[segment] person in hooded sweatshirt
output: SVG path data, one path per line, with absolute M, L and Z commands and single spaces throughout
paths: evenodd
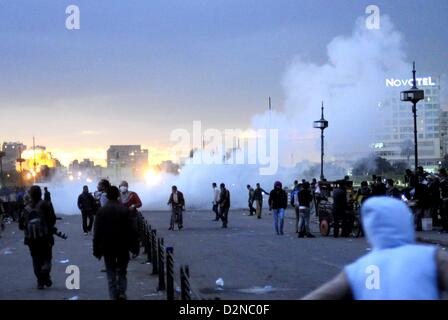
M 362 220 L 366 236 L 373 250 L 348 266 L 338 275 L 326 284 L 307 295 L 304 299 L 320 300 L 339 299 L 372 300 L 432 300 L 440 298 L 442 292 L 448 290 L 448 254 L 435 246 L 417 244 L 413 223 L 411 210 L 401 201 L 388 197 L 374 197 L 367 200 L 362 207 Z
M 287 193 L 283 190 L 281 181 L 276 181 L 274 185 L 274 189 L 270 193 L 268 202 L 270 211 L 273 211 L 274 221 L 274 227 L 277 235 L 283 235 L 284 217 L 285 211 L 287 207 L 287 203 L 288 201 L 287 197 Z

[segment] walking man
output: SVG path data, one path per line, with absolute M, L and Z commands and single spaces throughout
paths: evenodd
M 96 203 L 94 198 L 89 191 L 88 186 L 84 185 L 83 188 L 83 192 L 79 195 L 77 204 L 80 211 L 82 215 L 82 226 L 84 235 L 88 235 L 92 230 L 93 225 L 94 221 L 94 216 L 96 209 Z
M 256 205 L 256 214 L 258 219 L 261 219 L 262 214 L 263 198 L 263 193 L 268 194 L 264 189 L 263 190 L 258 182 L 254 191 L 254 201 Z
M 38 186 L 32 186 L 29 191 L 30 201 L 24 209 L 19 220 L 19 229 L 24 231 L 25 236 L 24 240 L 24 244 L 28 246 L 32 257 L 34 273 L 37 279 L 37 288 L 41 290 L 45 287 L 52 287 L 52 281 L 50 276 L 52 261 L 52 248 L 54 244 L 54 239 L 53 234 L 56 221 L 56 217 L 53 208 L 50 203 L 42 199 L 42 189 Z
M 255 214 L 253 213 L 257 211 L 256 210 L 253 205 L 254 201 L 254 189 L 249 185 L 247 185 L 248 193 L 248 199 L 249 215 L 252 216 Z
M 228 222 L 228 215 L 230 207 L 230 193 L 228 189 L 226 189 L 225 184 L 221 182 L 220 187 L 220 198 L 218 204 L 219 202 L 220 213 L 220 217 L 223 223 L 222 228 L 227 228 Z
M 99 259 L 104 258 L 108 282 L 110 299 L 115 300 L 126 300 L 127 278 L 127 269 L 130 257 L 129 252 L 137 256 L 139 252 L 138 235 L 132 220 L 129 209 L 121 205 L 119 201 L 119 191 L 117 187 L 113 186 L 108 189 L 106 196 L 108 200 L 103 207 L 100 208 L 95 219 L 93 243 L 93 255 Z
M 215 214 L 215 218 L 214 221 L 218 221 L 219 219 L 218 203 L 220 195 L 220 191 L 215 182 L 212 183 L 213 194 L 213 198 L 212 205 L 213 205 L 212 210 Z
M 277 235 L 283 235 L 284 217 L 285 212 L 287 205 L 287 193 L 283 190 L 281 181 L 277 181 L 274 185 L 274 189 L 270 192 L 269 199 L 269 208 L 273 211 L 274 219 L 274 225 Z
M 172 213 L 170 222 L 170 226 L 169 230 L 174 230 L 175 223 L 179 224 L 178 225 L 178 230 L 181 230 L 183 227 L 183 219 L 182 212 L 185 206 L 185 202 L 184 197 L 182 192 L 178 191 L 176 186 L 172 186 L 172 192 L 170 196 L 169 200 L 167 204 L 172 206 Z

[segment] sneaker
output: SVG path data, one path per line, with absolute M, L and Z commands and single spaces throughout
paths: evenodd
M 51 279 L 47 279 L 44 284 L 46 287 L 50 287 L 54 284 L 53 283 Z
M 184 226 L 179 226 L 178 228 L 180 231 L 183 227 Z
M 37 288 L 39 290 L 43 290 L 44 288 L 44 284 L 40 283 L 38 283 Z
M 308 238 L 315 238 L 315 236 L 310 233 L 309 233 L 305 236 Z
M 88 232 L 84 232 L 84 236 L 87 236 L 88 234 Z
M 303 233 L 299 233 L 298 238 L 304 238 L 304 234 Z
M 118 293 L 117 300 L 127 300 L 127 297 L 125 293 L 120 293 L 119 295 Z
M 173 227 L 169 227 L 168 231 L 169 230 L 173 230 Z

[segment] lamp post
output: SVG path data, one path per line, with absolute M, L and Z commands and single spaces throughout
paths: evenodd
M 416 78 L 415 61 L 413 64 L 413 87 L 409 90 L 401 92 L 401 101 L 406 102 L 411 102 L 413 105 L 412 109 L 414 121 L 414 147 L 415 167 L 415 171 L 418 166 L 418 152 L 417 121 L 417 104 L 419 101 L 424 99 L 424 90 L 417 89 L 416 82 Z
M 329 126 L 328 121 L 324 119 L 324 105 L 322 101 L 321 114 L 321 119 L 313 122 L 313 127 L 321 130 L 321 165 L 320 180 L 323 181 L 324 179 L 323 167 L 324 157 L 324 130 Z

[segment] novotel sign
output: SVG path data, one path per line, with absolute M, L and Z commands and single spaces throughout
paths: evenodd
M 412 87 L 413 85 L 413 79 L 402 79 L 388 78 L 390 79 L 386 79 L 386 87 Z M 423 77 L 421 78 L 416 78 L 417 86 L 417 87 L 424 86 L 436 86 L 436 84 L 433 80 L 432 77 Z

